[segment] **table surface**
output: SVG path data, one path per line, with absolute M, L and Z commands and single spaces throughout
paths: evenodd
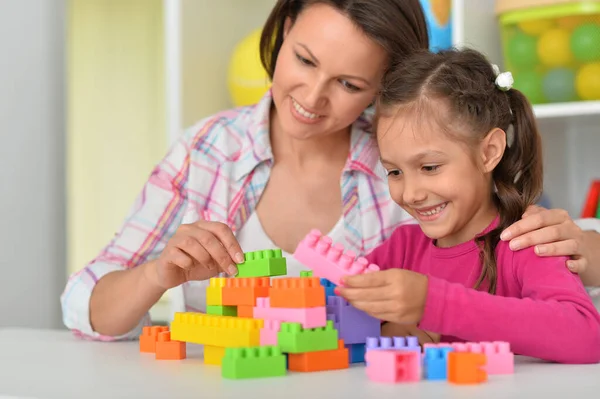
M 378 384 L 367 379 L 364 365 L 355 365 L 346 370 L 311 373 L 290 373 L 284 377 L 243 380 L 226 380 L 221 377 L 220 367 L 203 365 L 202 346 L 188 344 L 188 358 L 182 361 L 156 361 L 152 354 L 141 354 L 137 342 L 102 343 L 82 340 L 65 331 L 22 329 L 0 329 L 0 398 L 172 398 L 276 398 L 284 396 L 288 399 L 341 398 L 421 398 L 426 397 L 443 398 L 526 398 L 551 397 L 592 398 L 600 395 L 600 365 L 569 365 L 549 364 L 534 359 L 517 357 L 514 375 L 490 376 L 488 382 L 473 386 L 458 386 L 440 381 L 424 381 L 401 384 Z

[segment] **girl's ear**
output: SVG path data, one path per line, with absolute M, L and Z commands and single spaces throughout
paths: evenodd
M 283 38 L 285 39 L 287 36 L 292 27 L 293 24 L 291 18 L 289 17 L 288 16 L 285 20 L 283 28 Z
M 500 162 L 505 152 L 507 142 L 506 139 L 506 133 L 501 129 L 494 127 L 486 136 L 481 143 L 480 148 L 480 155 L 484 173 L 491 173 Z

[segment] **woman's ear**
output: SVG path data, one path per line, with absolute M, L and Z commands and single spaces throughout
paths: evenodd
M 500 162 L 506 149 L 506 134 L 504 130 L 497 128 L 493 128 L 486 136 L 481 143 L 480 148 L 480 155 L 484 173 L 491 173 Z

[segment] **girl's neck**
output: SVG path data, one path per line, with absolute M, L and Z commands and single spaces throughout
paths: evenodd
M 480 208 L 466 224 L 458 231 L 448 236 L 436 240 L 436 246 L 442 248 L 452 247 L 472 240 L 486 229 L 494 220 L 498 215 L 498 210 L 491 200 L 488 205 L 486 204 Z

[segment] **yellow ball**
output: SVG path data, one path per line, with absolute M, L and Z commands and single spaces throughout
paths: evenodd
M 525 21 L 518 23 L 519 28 L 525 33 L 533 36 L 537 36 L 552 28 L 554 25 L 554 21 L 551 19 L 543 19 L 537 20 Z
M 586 64 L 581 67 L 576 77 L 576 89 L 579 96 L 582 100 L 600 100 L 600 62 Z
M 235 46 L 229 62 L 228 75 L 228 86 L 231 99 L 235 106 L 244 106 L 257 103 L 270 87 L 270 81 L 267 73 L 261 63 L 259 46 L 261 33 L 261 29 L 257 29 L 250 34 Z
M 554 28 L 547 31 L 539 38 L 537 51 L 540 61 L 545 65 L 551 67 L 568 66 L 573 60 L 573 56 L 570 45 L 570 33 L 568 30 L 561 28 Z

